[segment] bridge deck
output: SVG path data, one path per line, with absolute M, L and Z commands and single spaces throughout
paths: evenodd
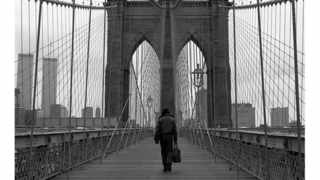
M 229 171 L 230 165 L 221 159 L 211 160 L 209 153 L 201 149 L 195 145 L 190 144 L 186 139 L 179 138 L 179 144 L 182 154 L 182 163 L 176 164 L 173 165 L 173 169 L 171 173 L 166 173 L 162 172 L 160 149 L 159 145 L 155 145 L 150 137 L 137 144 L 130 147 L 118 153 L 115 153 L 111 155 L 101 163 L 98 161 L 86 164 L 68 173 L 69 179 L 73 179 L 82 180 L 86 179 L 95 180 L 118 179 L 125 180 L 123 179 L 134 180 L 150 179 L 159 180 L 163 179 L 182 180 L 202 180 L 206 179 L 229 180 L 236 179 L 236 169 L 230 170 Z M 252 180 L 257 179 L 242 171 L 239 171 L 239 179 L 243 180 L 248 179 Z M 53 179 L 58 180 L 63 180 L 67 179 L 67 174 L 63 174 Z

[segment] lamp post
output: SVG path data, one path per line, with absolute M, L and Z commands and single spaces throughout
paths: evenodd
M 197 93 L 199 93 L 200 86 L 201 88 L 203 85 L 203 78 L 204 72 L 202 68 L 201 69 L 199 64 L 197 64 L 196 67 L 192 73 L 193 79 L 193 84 L 197 89 Z M 199 101 L 199 94 L 198 95 L 198 96 L 196 100 L 196 107 L 197 105 L 196 112 L 196 119 L 198 124 L 200 123 L 200 119 L 199 119 L 200 117 L 198 113 L 200 113 L 199 110 L 200 112 Z
M 150 127 L 150 118 L 151 120 L 150 115 L 150 110 L 152 106 L 153 100 L 153 99 L 150 94 L 147 99 L 148 113 L 148 127 Z

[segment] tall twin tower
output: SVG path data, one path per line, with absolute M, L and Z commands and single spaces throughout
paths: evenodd
M 230 74 L 228 48 L 228 17 L 227 0 L 188 1 L 180 0 L 162 0 L 138 1 L 110 0 L 109 2 L 118 7 L 108 9 L 108 64 L 106 71 L 106 103 L 106 113 L 113 117 L 118 117 L 129 95 L 129 83 L 130 63 L 132 55 L 138 46 L 145 40 L 150 43 L 158 56 L 160 61 L 161 76 L 161 108 L 169 108 L 171 112 L 175 112 L 175 78 L 174 73 L 179 53 L 188 41 L 192 40 L 202 51 L 206 61 L 208 82 L 207 104 L 208 110 L 208 127 L 231 127 L 231 109 Z M 122 117 L 124 121 L 128 116 L 127 108 Z

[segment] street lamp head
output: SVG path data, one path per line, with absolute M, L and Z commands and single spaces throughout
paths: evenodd
M 150 94 L 147 99 L 147 106 L 150 108 L 151 107 L 153 102 L 153 99 Z
M 198 65 L 197 63 L 196 68 L 192 73 L 193 77 L 193 83 L 196 87 L 200 87 L 203 86 L 203 76 L 204 72 L 202 68 L 201 68 L 199 64 Z

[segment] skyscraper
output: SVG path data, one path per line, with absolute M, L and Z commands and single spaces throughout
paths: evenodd
M 49 117 L 50 115 L 50 105 L 52 104 L 56 104 L 57 84 L 57 59 L 55 58 L 43 58 L 43 63 L 42 82 L 42 104 L 43 116 L 45 117 Z
M 15 124 L 16 126 L 25 125 L 24 118 L 25 113 L 25 109 L 22 107 L 21 107 L 19 103 L 21 102 L 20 91 L 18 88 L 15 88 Z
M 278 107 L 276 108 L 271 108 L 271 126 L 274 127 L 279 127 L 288 126 L 289 122 L 289 114 L 288 107 Z
M 93 107 L 88 106 L 82 109 L 82 117 L 88 118 L 92 118 L 93 116 Z
M 30 110 L 32 105 L 32 95 L 33 75 L 33 55 L 31 54 L 18 54 L 18 58 L 17 77 L 17 84 L 16 86 L 20 93 L 19 96 L 19 101 L 21 102 L 17 102 L 17 104 L 27 110 Z
M 68 112 L 67 108 L 63 105 L 59 104 L 51 104 L 50 107 L 50 117 L 59 118 L 68 117 Z
M 251 127 L 251 128 L 255 127 L 255 108 L 251 106 L 253 105 L 248 103 L 244 103 L 242 104 L 237 104 L 238 120 L 238 126 L 239 128 L 244 127 Z M 232 113 L 231 115 L 233 127 L 234 129 L 236 126 L 235 110 L 236 106 L 235 104 L 232 104 Z
M 95 112 L 95 116 L 96 118 L 100 118 L 101 116 L 101 109 L 98 107 L 97 107 Z

